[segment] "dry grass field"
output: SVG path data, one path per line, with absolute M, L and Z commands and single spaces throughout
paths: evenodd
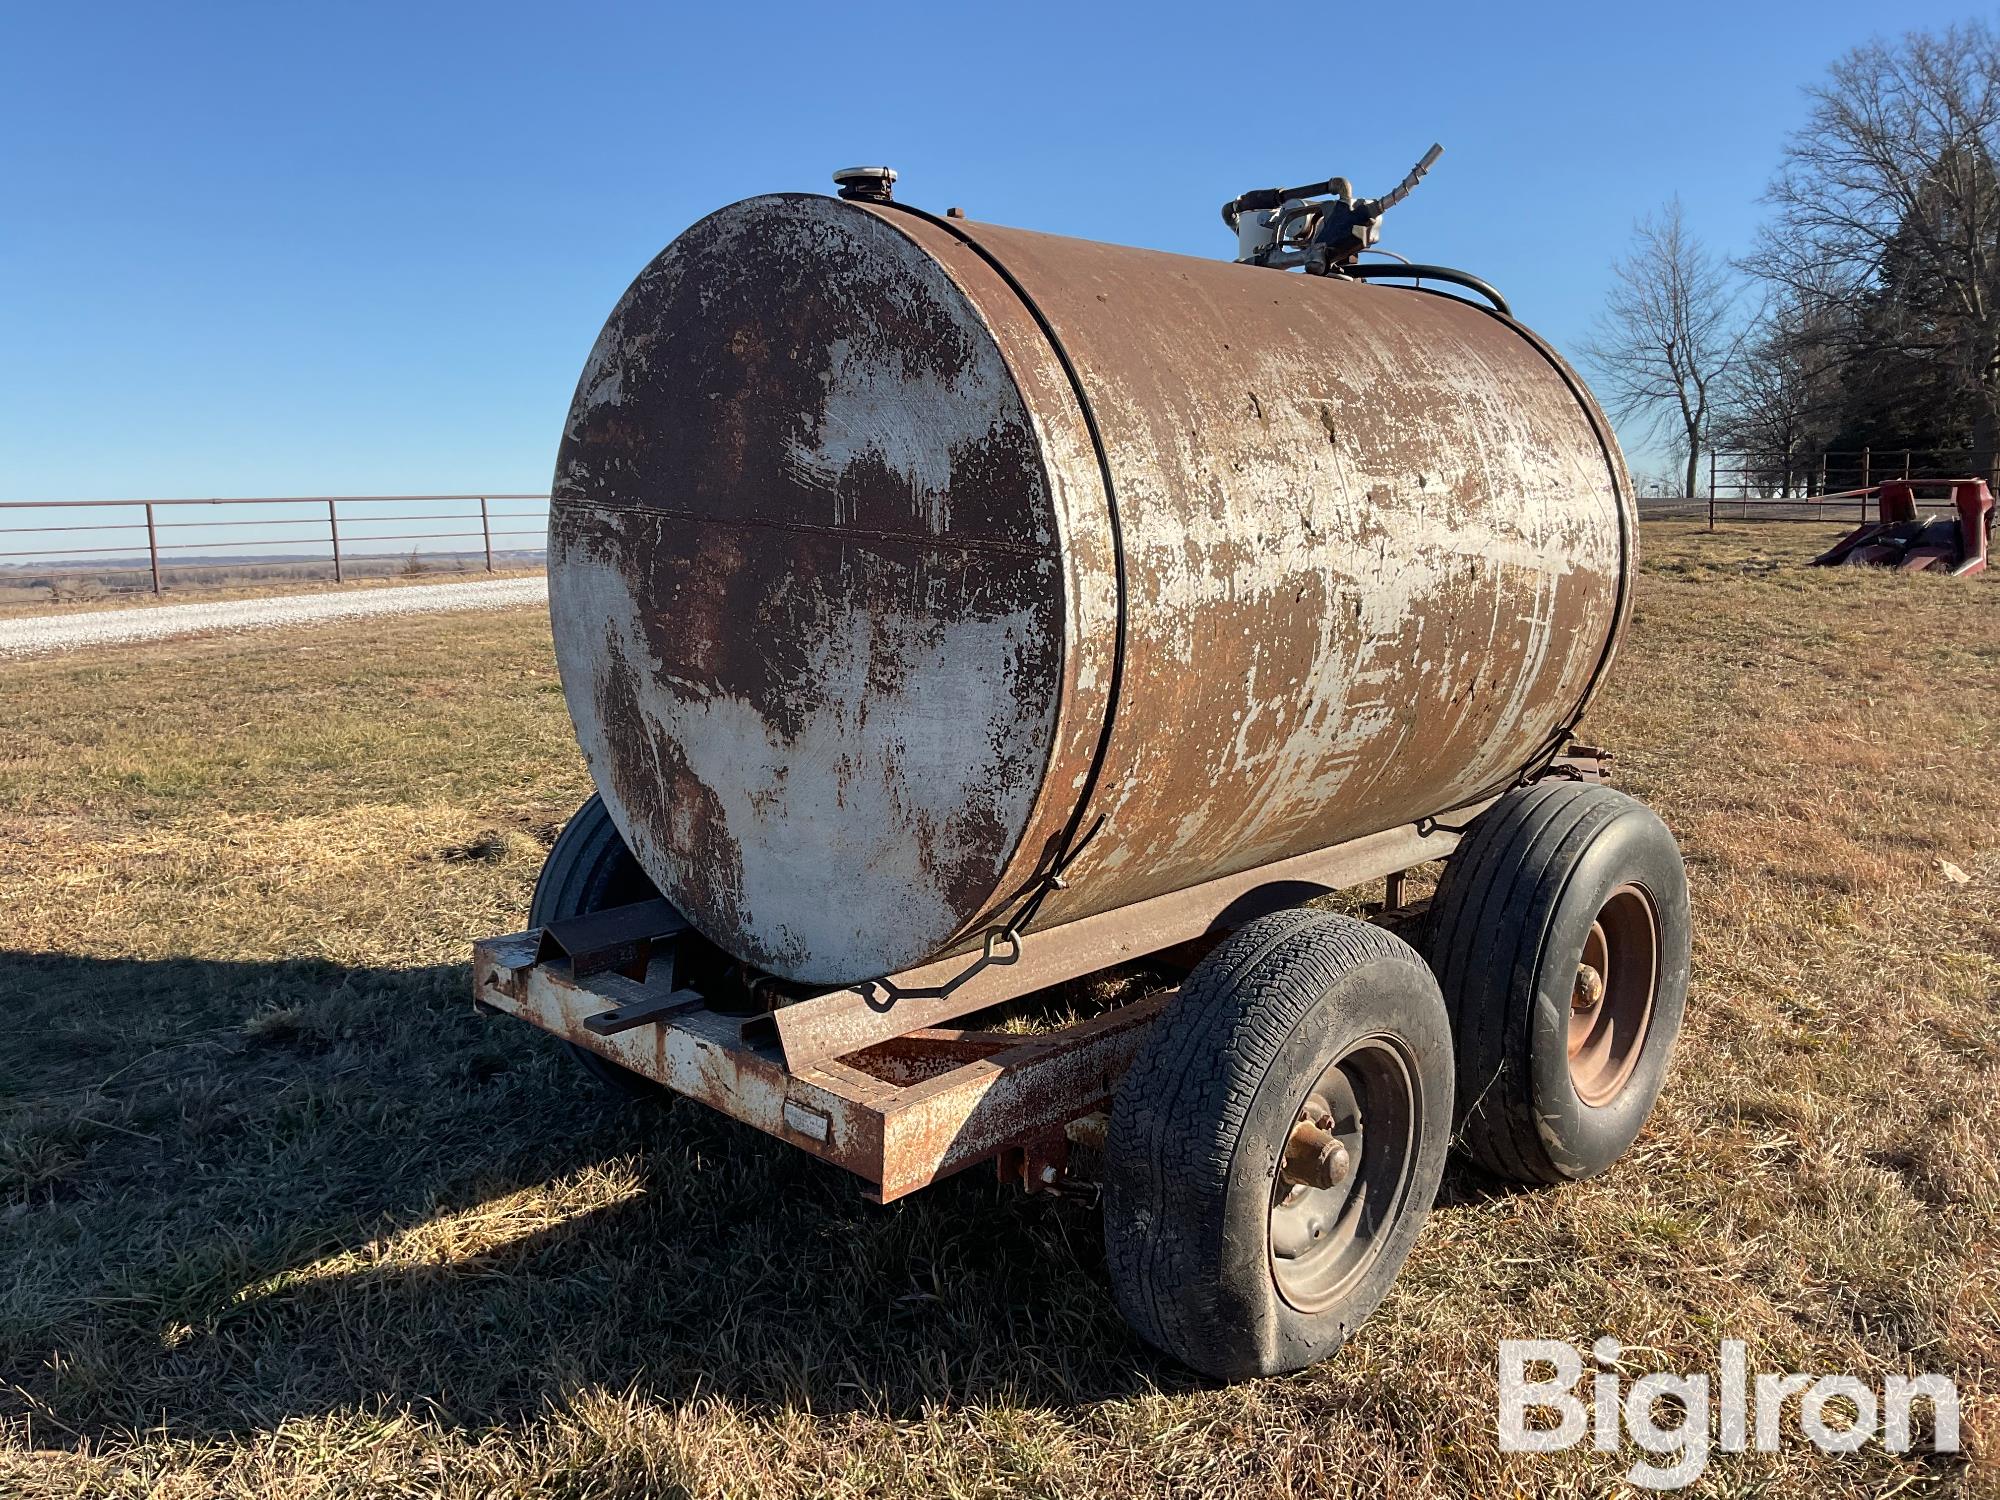
M 1629 1371 L 1714 1369 L 1719 1338 L 1745 1338 L 1755 1370 L 1951 1373 L 1964 1397 L 1967 1456 L 1822 1455 L 1795 1436 L 1775 1455 L 1715 1456 L 1700 1493 L 1810 1497 L 2000 1492 L 2000 582 L 1802 569 L 1822 534 L 1786 525 L 1721 532 L 1650 524 L 1636 628 L 1587 736 L 1618 747 L 1623 786 L 1654 804 L 1684 842 L 1696 897 L 1695 978 L 1678 1066 L 1649 1131 L 1610 1175 L 1566 1189 L 1517 1193 L 1456 1167 L 1396 1293 L 1336 1362 L 1292 1377 L 1218 1388 L 1157 1359 L 1127 1334 L 1107 1299 L 1096 1220 L 1080 1204 L 1012 1196 L 976 1172 L 880 1210 L 842 1176 L 691 1106 L 624 1108 L 599 1096 L 545 1038 L 468 1006 L 469 942 L 520 923 L 544 846 L 587 788 L 562 707 L 545 623 L 533 613 L 396 619 L 25 661 L 0 670 L 0 1495 L 1144 1495 L 1614 1494 L 1634 1453 L 1507 1456 L 1495 1450 L 1495 1343 L 1504 1336 L 1623 1339 Z

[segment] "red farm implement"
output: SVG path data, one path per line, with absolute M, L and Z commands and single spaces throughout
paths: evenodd
M 1934 571 L 1960 577 L 1980 572 L 1987 566 L 1995 503 L 1984 479 L 1913 480 L 1900 478 L 1851 494 L 1846 498 L 1875 498 L 1878 518 L 1861 526 L 1813 561 L 1816 566 L 1856 565 L 1885 567 L 1907 572 Z M 1949 489 L 1952 511 L 1923 517 L 1917 510 L 1917 492 L 1920 487 Z

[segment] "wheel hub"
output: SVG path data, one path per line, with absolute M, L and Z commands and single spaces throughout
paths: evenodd
M 1602 972 L 1586 960 L 1579 963 L 1576 983 L 1572 999 L 1572 1010 L 1578 1012 L 1591 1011 L 1600 1004 L 1605 994 L 1605 982 Z M 1586 952 L 1593 943 L 1601 949 L 1603 942 L 1600 925 L 1593 924 L 1591 942 L 1587 943 Z
M 1323 1110 L 1309 1107 L 1294 1126 L 1288 1138 L 1281 1171 L 1282 1178 L 1291 1185 L 1327 1190 L 1344 1181 L 1351 1170 L 1352 1158 L 1347 1145 L 1332 1133 L 1333 1119 Z
M 1283 1298 L 1301 1311 L 1313 1312 L 1333 1304 L 1371 1264 L 1395 1217 L 1414 1163 L 1418 1100 L 1413 1068 L 1393 1039 L 1373 1036 L 1358 1043 L 1329 1064 L 1306 1097 L 1285 1140 L 1272 1187 L 1269 1240 L 1273 1278 Z
M 1659 978 L 1659 920 L 1650 895 L 1639 885 L 1625 884 L 1610 893 L 1588 931 L 1573 982 L 1567 1040 L 1569 1072 L 1578 1097 L 1589 1107 L 1605 1107 L 1617 1097 L 1635 1069 L 1651 1019 Z

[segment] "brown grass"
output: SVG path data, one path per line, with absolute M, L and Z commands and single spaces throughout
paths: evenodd
M 1747 1338 L 1757 1369 L 1950 1372 L 1965 1396 L 1970 1459 L 1820 1454 L 1795 1438 L 1776 1456 L 1715 1457 L 1704 1492 L 1810 1496 L 1993 1490 L 2000 1431 L 2000 766 L 2000 594 L 1993 583 L 1800 569 L 1820 535 L 1792 526 L 1722 533 L 1652 524 L 1636 627 L 1590 734 L 1619 747 L 1624 784 L 1659 808 L 1685 844 L 1696 894 L 1696 982 L 1678 1066 L 1652 1127 L 1615 1171 L 1584 1186 L 1514 1194 L 1457 1168 L 1394 1296 L 1336 1362 L 1302 1375 L 1225 1388 L 1198 1382 L 1135 1343 L 1108 1304 L 1095 1221 L 1082 1206 L 1010 1196 L 976 1173 L 883 1211 L 842 1177 L 689 1105 L 625 1111 L 596 1095 L 543 1037 L 466 1004 L 469 941 L 517 924 L 546 840 L 587 789 L 561 706 L 544 623 L 532 613 L 388 620 L 76 655 L 0 668 L 0 995 L 0 1492 L 12 1495 L 1410 1494 L 1610 1493 L 1632 1455 L 1503 1456 L 1494 1449 L 1494 1355 L 1501 1336 L 1621 1337 L 1634 1369 L 1711 1369 L 1719 1337 Z

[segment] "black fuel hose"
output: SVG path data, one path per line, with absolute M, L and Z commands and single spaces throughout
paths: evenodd
M 1467 272 L 1443 266 L 1412 263 L 1387 263 L 1383 264 L 1354 264 L 1337 268 L 1337 274 L 1356 279 L 1386 278 L 1435 280 L 1465 287 L 1484 297 L 1504 316 L 1512 317 L 1511 308 L 1498 291 L 1485 281 Z

